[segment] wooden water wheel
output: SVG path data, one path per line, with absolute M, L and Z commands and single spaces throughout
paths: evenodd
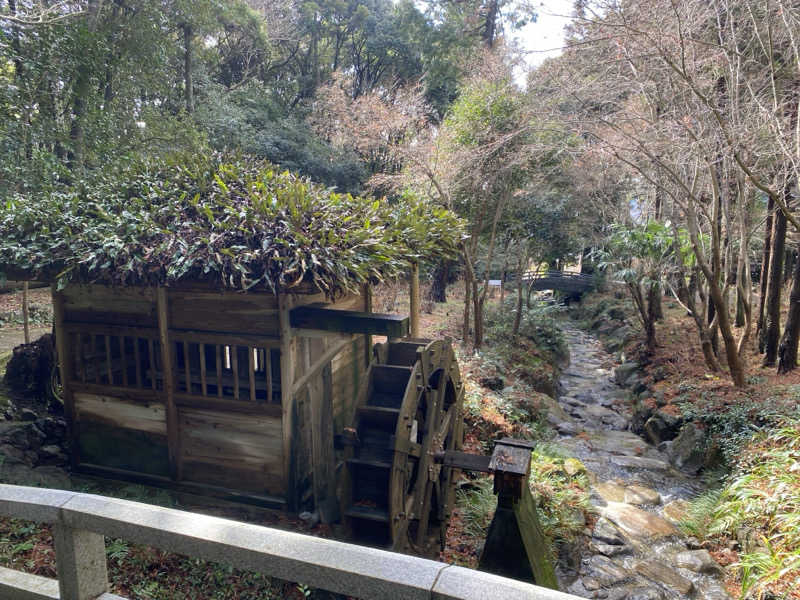
M 445 535 L 454 500 L 456 469 L 444 468 L 435 459 L 437 453 L 460 450 L 463 438 L 462 408 L 464 391 L 453 349 L 449 341 L 439 340 L 433 341 L 406 338 L 374 346 L 374 359 L 369 369 L 367 381 L 360 395 L 352 428 L 348 430 L 353 456 L 348 459 L 349 483 L 345 496 L 345 518 L 354 541 L 399 551 L 434 556 L 443 548 Z

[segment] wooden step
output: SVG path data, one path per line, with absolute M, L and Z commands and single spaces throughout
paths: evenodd
M 397 365 L 412 366 L 417 360 L 417 350 L 426 345 L 421 343 L 403 341 L 399 342 L 390 342 L 388 348 L 388 353 L 387 364 L 392 365 Z
M 392 469 L 392 463 L 384 461 L 366 457 L 360 457 L 356 458 L 352 458 L 347 460 L 347 464 L 358 467 L 360 466 L 372 468 L 388 469 Z
M 346 510 L 345 515 L 349 517 L 379 522 L 388 523 L 389 519 L 388 511 L 382 508 L 357 505 L 355 505 Z
M 385 428 L 389 427 L 393 433 L 401 409 L 378 406 L 366 406 L 359 407 L 358 411 L 362 421 L 376 424 Z
M 367 405 L 370 406 L 399 409 L 402 405 L 404 394 L 399 394 L 391 393 L 373 392 L 367 400 Z
M 411 366 L 405 366 L 378 364 L 374 364 L 371 369 L 372 387 L 373 391 L 389 394 L 399 394 L 401 397 L 405 392 L 412 370 Z

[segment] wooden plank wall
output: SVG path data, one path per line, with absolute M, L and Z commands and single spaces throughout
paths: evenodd
M 175 481 L 208 485 L 247 493 L 285 496 L 290 507 L 299 508 L 299 500 L 324 493 L 314 487 L 314 470 L 332 471 L 319 465 L 333 456 L 332 435 L 345 427 L 367 367 L 369 353 L 367 336 L 345 336 L 310 332 L 300 339 L 280 315 L 295 305 L 326 302 L 323 294 L 290 294 L 280 300 L 271 294 L 244 294 L 185 288 L 116 288 L 75 285 L 55 294 L 65 361 L 66 396 L 70 401 L 77 463 Z M 368 310 L 368 297 L 364 292 L 347 296 L 328 306 L 335 309 Z
M 182 482 L 210 485 L 231 490 L 282 496 L 285 492 L 281 422 L 280 393 L 273 395 L 268 390 L 280 389 L 277 300 L 273 294 L 241 294 L 203 290 L 143 288 L 110 288 L 102 286 L 71 286 L 56 295 L 62 309 L 61 328 L 69 382 L 66 396 L 73 397 L 77 463 Z M 159 294 L 163 311 L 159 316 Z
M 336 513 L 331 486 L 324 483 L 323 478 L 335 478 L 336 453 L 333 447 L 333 433 L 341 433 L 343 426 L 351 426 L 344 415 L 351 414 L 358 390 L 367 368 L 366 335 L 345 335 L 299 330 L 293 330 L 297 337 L 292 352 L 294 371 L 294 382 L 304 382 L 293 399 L 296 410 L 294 460 L 293 464 L 297 507 L 310 507 L 316 504 L 326 522 Z M 326 307 L 341 310 L 364 310 L 366 305 L 365 295 L 361 293 L 349 295 Z M 294 297 L 292 306 L 322 302 L 325 297 L 309 295 Z M 324 358 L 326 362 L 325 368 L 318 369 L 310 379 L 306 373 Z M 330 349 L 339 348 L 338 352 L 328 359 Z M 325 471 L 320 478 L 315 471 Z

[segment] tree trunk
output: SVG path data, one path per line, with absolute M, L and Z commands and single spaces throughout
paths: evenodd
M 432 281 L 428 295 L 428 299 L 437 303 L 443 303 L 447 302 L 446 291 L 450 275 L 451 265 L 451 260 L 440 260 L 437 264 L 434 270 Z
M 660 284 L 656 284 L 651 287 L 648 299 L 648 303 L 653 304 L 653 313 L 656 321 L 660 321 L 664 319 L 662 300 L 663 295 L 661 286 Z
M 500 222 L 505 204 L 512 192 L 509 186 L 503 193 L 499 199 L 496 207 L 491 230 L 487 252 L 483 289 L 479 290 L 477 284 L 477 278 L 474 278 L 473 286 L 474 322 L 474 349 L 480 348 L 483 341 L 483 325 L 485 300 L 488 292 L 491 266 L 496 242 L 498 223 Z
M 466 344 L 469 339 L 471 308 L 471 299 L 472 281 L 469 272 L 465 272 L 464 283 L 465 288 L 463 321 L 462 326 L 462 341 Z
M 186 111 L 190 114 L 194 112 L 193 79 L 192 56 L 192 49 L 193 29 L 191 24 L 183 23 L 184 45 L 184 78 Z
M 783 374 L 795 369 L 797 365 L 798 345 L 798 340 L 800 336 L 800 260 L 796 260 L 794 264 L 793 277 L 792 285 L 789 300 L 789 307 L 784 332 L 778 350 L 778 373 Z
M 768 196 L 767 216 L 765 226 L 765 237 L 760 276 L 760 292 L 757 327 L 757 333 L 759 352 L 763 353 L 765 346 L 765 329 L 764 325 L 765 313 L 765 303 L 767 292 L 767 285 L 771 252 L 771 241 L 773 225 L 774 197 Z
M 517 287 L 517 294 L 516 311 L 512 331 L 512 335 L 515 339 L 518 336 L 521 323 L 521 319 L 523 307 L 523 287 L 522 278 L 527 261 L 527 256 L 523 257 L 521 254 L 518 260 L 518 262 L 516 273 Z
M 486 289 L 479 291 L 479 284 L 477 280 L 473 280 L 472 284 L 473 312 L 473 321 L 474 325 L 473 338 L 473 348 L 476 349 L 480 348 L 483 342 L 484 308 L 486 296 Z
M 708 295 L 714 305 L 721 335 L 725 346 L 726 356 L 731 378 L 736 387 L 745 387 L 745 367 L 738 351 L 737 345 L 732 333 L 730 321 L 723 295 L 719 283 L 718 271 L 711 268 L 707 262 L 700 243 L 700 237 L 693 197 L 689 195 L 687 199 L 687 207 L 686 214 L 691 242 L 698 264 L 708 283 Z M 718 262 L 718 246 L 713 249 L 714 255 L 712 260 Z
M 784 254 L 785 254 L 786 218 L 782 211 L 776 211 L 774 221 L 767 293 L 765 304 L 765 324 L 764 345 L 765 355 L 763 361 L 763 366 L 774 366 L 776 362 L 780 331 L 780 310 Z
M 85 122 L 88 98 L 91 86 L 90 60 L 79 61 L 76 76 L 72 104 L 72 120 L 70 128 L 70 149 L 68 153 L 68 165 L 71 171 L 81 170 L 84 166 L 85 160 Z M 87 37 L 88 43 L 94 43 L 94 33 L 97 23 L 97 13 L 100 3 L 96 0 L 91 0 L 88 4 L 86 13 L 87 27 L 89 33 Z

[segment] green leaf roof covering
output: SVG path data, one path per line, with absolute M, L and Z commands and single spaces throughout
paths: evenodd
M 287 290 L 303 282 L 312 282 L 329 296 L 404 273 L 412 260 L 436 258 L 454 253 L 463 234 L 463 223 L 453 213 L 408 196 L 395 203 L 336 193 L 265 162 L 249 158 L 214 155 L 159 161 L 141 161 L 95 179 L 42 197 L 17 196 L 0 205 L 0 272 L 50 280 L 119 285 L 157 285 L 180 281 L 200 281 L 235 289 Z

